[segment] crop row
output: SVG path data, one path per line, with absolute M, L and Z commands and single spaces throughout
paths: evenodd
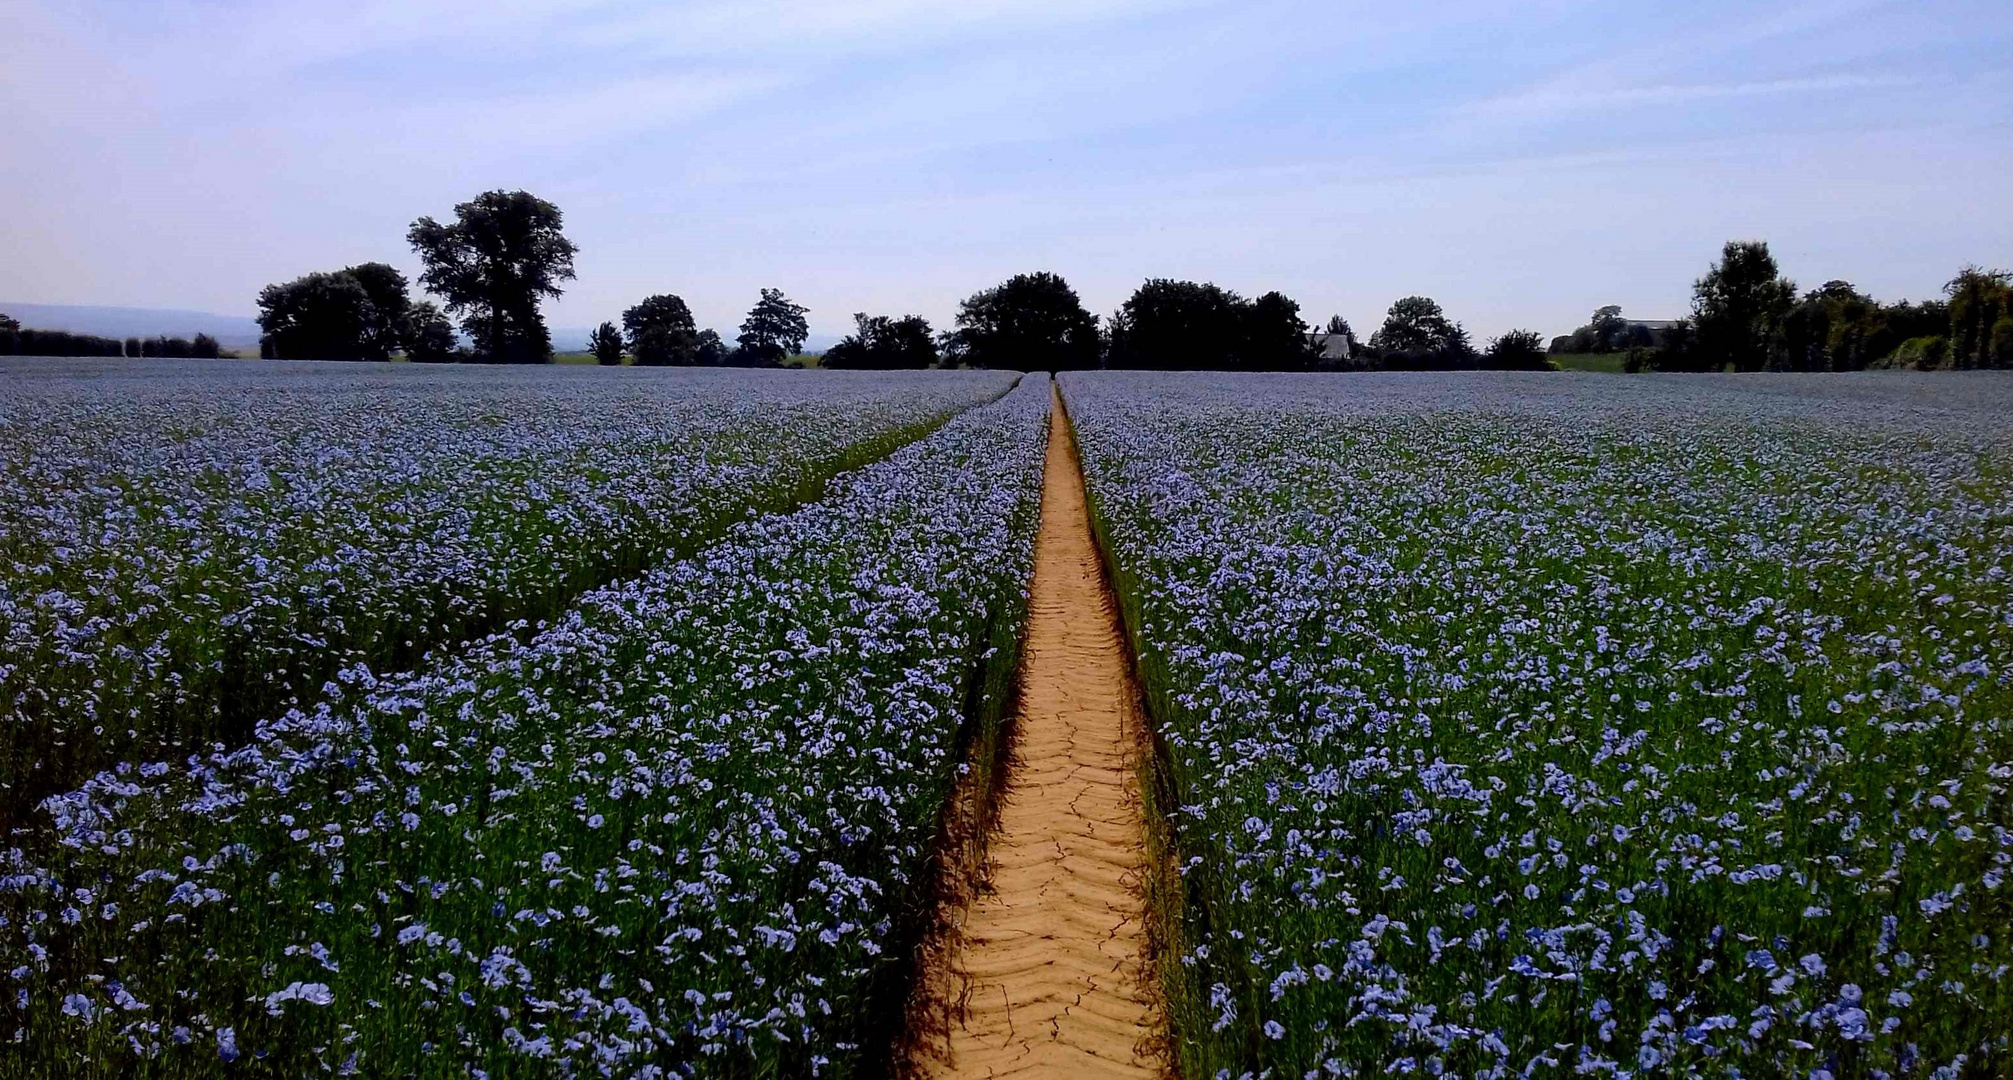
M 417 368 L 364 372 L 345 367 L 193 365 L 167 371 L 114 361 L 96 366 L 14 364 L 0 401 L 0 830 L 15 824 L 39 797 L 68 789 L 111 762 L 181 756 L 216 742 L 241 745 L 256 722 L 314 702 L 335 672 L 360 662 L 382 671 L 410 669 L 431 649 L 555 616 L 579 593 L 697 548 L 743 518 L 815 498 L 827 477 L 885 454 L 957 410 L 1005 391 L 1005 373 L 881 375 L 646 370 L 587 380 L 579 372 Z
M 1063 387 L 1159 733 L 1158 793 L 1179 875 L 1164 972 L 1185 1076 L 1531 1075 L 2004 1076 L 2013 1021 L 2013 807 L 2013 445 L 2003 384 L 1884 379 L 1662 383 L 1425 376 L 1352 381 L 1098 373 L 1066 375 Z
M 721 543 L 635 579 L 596 591 L 527 643 L 497 635 L 414 675 L 381 679 L 351 668 L 336 699 L 260 727 L 250 747 L 171 765 L 122 766 L 51 802 L 60 857 L 34 866 L 17 852 L 4 880 L 0 970 L 9 973 L 5 1061 L 37 1063 L 43 1074 L 210 1075 L 222 1058 L 288 1076 L 352 1069 L 375 1075 L 682 1075 L 875 1075 L 928 889 L 931 842 L 967 740 L 994 738 L 1024 618 L 1046 431 L 1047 379 L 1031 379 L 999 402 L 963 413 L 933 435 L 836 481 L 823 502 L 737 525 Z

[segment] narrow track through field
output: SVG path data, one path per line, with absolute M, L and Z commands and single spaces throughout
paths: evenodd
M 941 1077 L 1159 1077 L 1165 1075 L 1147 949 L 1146 906 L 1142 881 L 1147 861 L 1135 768 L 1144 737 L 1115 602 L 1106 584 L 1090 528 L 1083 479 L 1059 394 L 1054 398 L 1019 698 L 997 827 L 987 841 L 986 890 L 952 924 L 953 940 L 944 954 L 961 997 L 944 1044 L 928 1055 L 930 1075 Z

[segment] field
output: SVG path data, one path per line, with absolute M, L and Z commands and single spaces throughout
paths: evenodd
M 1741 376 L 1063 374 L 1054 439 L 1049 378 L 1004 372 L 850 372 L 17 361 L 0 368 L 0 594 L 7 743 L 0 797 L 0 1076 L 845 1077 L 978 1075 L 989 1061 L 1181 1077 L 1514 1076 L 1995 1077 L 2013 1071 L 2013 905 L 2004 879 L 2013 863 L 2013 382 L 1987 375 Z M 1098 1061 L 1038 1057 L 1044 1042 L 1094 1048 Z
M 9 362 L 0 399 L 0 607 L 7 621 L 0 657 L 5 743 L 0 746 L 0 826 L 117 760 L 152 759 L 250 739 L 255 723 L 319 701 L 331 679 L 352 663 L 403 671 L 437 647 L 557 617 L 580 593 L 707 544 L 741 518 L 816 498 L 826 478 L 888 452 L 961 408 L 1002 393 L 1012 378 L 989 374 L 827 379 L 698 371 L 538 372 L 407 366 L 364 371 L 344 365 L 184 364 L 165 374 L 136 362 Z
M 2008 782 L 2013 776 L 2013 432 L 2005 381 L 1641 379 L 1425 376 L 1369 381 L 1110 374 L 1064 376 L 1098 514 L 1160 726 L 1160 805 L 1180 879 L 1165 971 L 1184 1075 L 1566 1074 L 1825 1076 L 2004 1075 L 2013 1010 Z

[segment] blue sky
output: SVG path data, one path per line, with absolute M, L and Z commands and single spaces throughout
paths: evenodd
M 764 285 L 810 305 L 814 330 L 842 332 L 852 311 L 922 314 L 944 327 L 961 297 L 1024 269 L 1061 271 L 1101 314 L 1149 275 L 1206 279 L 1251 294 L 1277 288 L 1300 300 L 1310 322 L 1339 311 L 1367 335 L 1396 296 L 1425 292 L 1483 338 L 1514 326 L 1563 333 L 1605 302 L 1643 318 L 1681 315 L 1691 283 L 1728 238 L 1765 238 L 1802 285 L 1843 277 L 1886 299 L 1929 296 L 1964 263 L 2013 266 L 2013 21 L 1997 3 L 1454 3 L 846 0 L 667 3 L 626 0 L 147 0 L 0 0 L 0 39 L 15 43 L 0 70 L 0 299 L 189 308 L 248 315 L 264 283 L 373 258 L 416 270 L 402 237 L 409 222 L 490 187 L 526 188 L 558 203 L 580 248 L 579 278 L 547 313 L 558 326 L 597 323 L 653 291 L 684 295 L 703 323 L 730 329 Z

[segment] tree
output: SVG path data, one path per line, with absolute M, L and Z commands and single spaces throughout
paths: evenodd
M 1500 370 L 1552 370 L 1552 365 L 1546 355 L 1544 339 L 1536 330 L 1511 330 L 1497 337 L 1490 342 L 1480 364 L 1484 368 Z
M 622 318 L 634 364 L 641 366 L 692 365 L 697 361 L 698 337 L 691 312 L 683 300 L 673 294 L 660 294 L 649 297 L 624 312 Z
M 603 321 L 590 335 L 587 345 L 599 364 L 605 366 L 615 366 L 620 364 L 624 353 L 624 341 L 621 333 L 612 322 Z
M 790 301 L 777 289 L 764 288 L 740 328 L 738 339 L 738 361 L 746 366 L 775 366 L 787 357 L 801 352 L 809 332 L 805 316 L 808 309 Z
M 1251 302 L 1243 312 L 1244 334 L 1242 367 L 1248 370 L 1302 370 L 1311 366 L 1320 353 L 1309 340 L 1309 326 L 1299 317 L 1299 304 L 1277 290 L 1263 294 Z
M 856 329 L 825 353 L 821 366 L 833 369 L 920 369 L 935 366 L 939 360 L 938 348 L 929 323 L 920 316 L 910 315 L 897 319 L 886 316 L 868 316 L 863 313 L 853 315 Z
M 702 366 L 724 366 L 729 360 L 731 353 L 718 332 L 710 328 L 699 331 L 695 353 L 695 362 Z
M 456 339 L 454 330 L 447 317 L 438 306 L 429 301 L 420 301 L 409 306 L 403 339 L 408 360 L 418 363 L 434 363 L 451 362 L 465 358 Z
M 1765 241 L 1729 241 L 1723 248 L 1722 258 L 1694 286 L 1692 322 L 1697 339 L 1697 356 L 1704 366 L 1711 369 L 1730 362 L 1737 371 L 1760 371 L 1777 359 L 1784 320 L 1795 303 L 1795 284 L 1782 277 Z
M 1614 351 L 1624 344 L 1631 325 L 1622 315 L 1622 308 L 1618 305 L 1605 305 L 1595 310 L 1586 327 L 1591 337 L 1592 351 L 1604 353 Z
M 1370 349 L 1380 354 L 1387 364 L 1409 367 L 1445 368 L 1472 366 L 1475 356 L 1467 333 L 1461 325 L 1448 319 L 1438 303 L 1424 296 L 1409 296 L 1396 301 L 1389 310 L 1385 321 L 1368 343 Z
M 360 339 L 363 360 L 387 360 L 403 346 L 411 307 L 407 279 L 395 268 L 382 262 L 368 262 L 346 268 L 341 272 L 352 276 L 363 289 L 370 302 L 370 309 L 365 315 Z
M 1953 366 L 1960 368 L 1984 368 L 2007 366 L 2013 362 L 1995 347 L 1998 322 L 2013 317 L 2013 276 L 2004 271 L 1987 271 L 1975 266 L 1967 266 L 1944 288 L 1949 300 L 1949 354 Z
M 222 350 L 220 344 L 216 338 L 205 333 L 197 333 L 190 343 L 190 356 L 194 358 L 207 359 L 216 359 L 221 357 Z
M 1114 368 L 1144 368 L 1166 370 L 1221 370 L 1240 367 L 1244 349 L 1246 300 L 1214 284 L 1151 278 L 1136 289 L 1109 321 L 1107 365 Z
M 340 271 L 332 273 L 311 273 L 293 281 L 267 286 L 258 296 L 262 356 L 271 359 L 356 360 L 366 358 L 366 336 L 377 317 L 368 291 L 349 271 Z
M 559 282 L 573 280 L 576 246 L 562 234 L 562 214 L 555 205 L 525 192 L 489 191 L 455 207 L 456 221 L 444 224 L 423 216 L 409 230 L 408 239 L 424 266 L 421 281 L 430 292 L 442 297 L 449 312 L 461 315 L 464 332 L 475 342 L 477 358 L 490 362 L 549 362 L 552 358 L 550 337 L 539 309 L 540 301 L 563 294 Z
M 943 336 L 944 348 L 952 361 L 972 367 L 1059 371 L 1098 367 L 1100 346 L 1096 317 L 1085 311 L 1077 294 L 1061 276 L 1045 272 L 1018 275 L 995 287 L 970 296 L 960 306 L 955 329 Z
M 17 333 L 21 330 L 21 325 L 19 320 L 4 314 L 0 314 L 0 332 Z

